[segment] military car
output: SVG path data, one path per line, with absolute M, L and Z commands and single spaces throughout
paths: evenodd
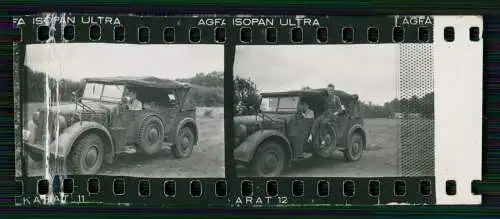
M 313 157 L 324 159 L 333 157 L 335 151 L 342 151 L 346 160 L 351 161 L 356 161 L 360 159 L 366 146 L 366 135 L 363 127 L 364 123 L 360 108 L 360 104 L 357 95 L 352 95 L 342 91 L 335 92 L 345 107 L 338 115 L 334 122 L 320 125 L 316 134 L 315 140 L 307 141 L 314 121 L 323 112 L 327 93 L 326 89 L 312 89 L 306 90 L 266 93 L 261 94 L 261 108 L 255 115 L 235 116 L 234 120 L 235 144 L 233 155 L 237 164 L 251 169 L 254 175 L 262 177 L 275 177 L 280 175 L 284 168 L 290 167 L 293 162 L 304 159 L 301 153 L 295 151 L 296 145 L 302 145 L 304 152 Z M 298 113 L 298 107 L 301 101 L 305 102 L 314 113 L 314 118 L 307 118 Z
M 179 158 L 189 157 L 198 140 L 198 130 L 195 119 L 196 108 L 192 105 L 188 105 L 186 100 L 190 86 L 184 83 L 152 77 L 115 77 L 111 78 L 91 78 L 85 79 L 83 95 L 74 94 L 74 103 L 61 104 L 39 109 L 31 115 L 28 123 L 23 130 L 23 141 L 29 156 L 36 161 L 42 161 L 45 156 L 45 151 L 50 150 L 50 157 L 64 160 L 69 173 L 77 175 L 97 174 L 104 162 L 111 164 L 115 161 L 115 155 L 136 150 L 136 154 L 151 155 L 160 151 L 164 145 L 170 144 L 174 157 Z

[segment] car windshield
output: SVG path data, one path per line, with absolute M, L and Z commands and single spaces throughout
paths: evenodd
M 108 84 L 110 85 L 105 85 L 103 89 L 103 92 L 101 100 L 111 102 L 118 102 L 121 100 L 124 90 L 124 86 L 122 85 L 114 85 Z
M 103 84 L 89 83 L 87 83 L 84 90 L 83 95 L 83 99 L 90 99 L 99 100 L 102 93 L 103 88 Z
M 85 87 L 85 89 L 83 93 L 83 99 L 94 100 L 100 100 L 108 102 L 117 102 L 121 100 L 123 93 L 124 89 L 123 85 L 102 84 L 94 83 L 87 83 Z
M 260 107 L 261 111 L 266 112 L 292 112 L 296 111 L 298 102 L 300 98 L 298 97 L 264 97 L 266 98 L 262 98 L 261 106 Z

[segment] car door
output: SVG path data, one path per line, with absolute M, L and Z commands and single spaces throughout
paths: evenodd
M 126 150 L 120 146 L 125 146 L 132 143 L 136 140 L 136 136 L 135 136 L 137 128 L 136 119 L 137 116 L 140 111 L 135 111 L 129 110 L 125 104 L 120 104 L 119 108 L 114 112 L 112 112 L 111 116 L 112 120 L 112 124 L 110 128 L 110 131 L 114 137 L 116 146 L 117 146 L 117 150 Z
M 137 136 L 136 137 L 138 126 L 138 116 L 142 114 L 142 109 L 130 110 L 128 104 L 124 99 L 119 105 L 116 111 L 112 112 L 110 116 L 112 121 L 112 124 L 110 128 L 111 132 L 112 132 L 115 139 L 115 143 L 117 146 L 117 150 L 126 150 L 126 148 L 120 146 L 126 146 L 135 143 Z M 124 97 L 130 96 L 130 93 L 136 91 L 131 91 L 129 87 L 127 87 L 124 92 Z

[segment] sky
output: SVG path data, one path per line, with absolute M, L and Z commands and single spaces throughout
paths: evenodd
M 304 46 L 300 45 L 278 45 L 236 46 L 235 61 L 233 68 L 234 75 L 245 78 L 251 78 L 256 84 L 260 92 L 295 90 L 308 86 L 312 88 L 326 88 L 329 83 L 334 84 L 337 89 L 353 94 L 358 94 L 363 102 L 370 102 L 374 104 L 382 104 L 397 97 L 398 90 L 399 60 L 399 46 L 395 44 L 361 44 L 359 45 L 323 45 L 319 46 L 311 45 Z
M 35 71 L 44 72 L 53 77 L 78 80 L 88 77 L 135 76 L 154 76 L 160 78 L 172 79 L 193 77 L 196 73 L 208 73 L 214 71 L 224 71 L 224 45 L 160 45 L 162 44 L 150 45 L 120 44 L 94 43 L 61 43 L 59 44 L 33 44 L 26 47 L 26 55 L 25 64 Z

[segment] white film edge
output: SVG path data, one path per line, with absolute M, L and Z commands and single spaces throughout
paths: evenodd
M 483 18 L 479 16 L 435 16 L 434 33 L 434 48 L 435 92 L 435 154 L 436 204 L 481 204 L 481 195 L 474 195 L 471 190 L 472 180 L 482 180 L 482 152 L 483 100 L 483 49 L 482 36 L 478 42 L 470 42 L 468 33 L 470 27 L 479 27 L 482 34 L 483 30 Z M 455 29 L 455 41 L 450 43 L 443 40 L 444 28 L 452 25 Z M 456 195 L 452 196 L 447 195 L 445 189 L 446 180 L 456 180 Z

